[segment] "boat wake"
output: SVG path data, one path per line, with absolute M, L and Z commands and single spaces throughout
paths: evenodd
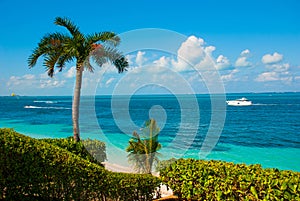
M 279 105 L 277 104 L 266 104 L 260 103 L 256 103 L 251 105 L 262 106 L 270 106 Z
M 24 108 L 29 109 L 59 109 L 57 110 L 62 109 L 68 109 L 68 110 L 72 108 L 60 107 L 44 107 L 36 106 L 26 105 L 28 106 L 24 106 Z

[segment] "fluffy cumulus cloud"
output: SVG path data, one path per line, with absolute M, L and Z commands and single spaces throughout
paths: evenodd
M 173 60 L 172 63 L 176 71 L 184 71 L 188 70 L 193 66 L 198 64 L 205 56 L 204 44 L 204 40 L 200 38 L 198 38 L 194 36 L 189 36 L 186 41 L 182 43 L 180 47 L 177 52 L 177 60 Z
M 290 64 L 288 63 L 283 63 L 283 55 L 276 52 L 272 53 L 274 54 L 267 54 L 263 56 L 261 60 L 264 65 L 265 63 L 265 68 L 267 71 L 262 73 L 258 75 L 255 81 L 260 82 L 269 82 L 280 81 L 286 84 L 290 84 L 293 80 L 293 75 L 290 71 Z
M 272 53 L 274 54 L 267 54 L 263 56 L 261 60 L 264 65 L 265 63 L 265 68 L 267 72 L 260 73 L 255 80 L 255 81 L 260 82 L 273 82 L 280 81 L 280 82 L 285 84 L 290 85 L 294 79 L 294 75 L 290 71 L 290 64 L 288 63 L 283 63 L 283 55 L 276 52 Z
M 277 64 L 267 65 L 266 64 L 266 68 L 269 70 L 277 72 L 285 72 L 289 70 L 290 66 L 288 63 L 275 63 Z
M 251 82 L 261 86 L 265 85 L 276 86 L 276 83 L 285 84 L 290 84 L 295 81 L 300 82 L 300 74 L 294 72 L 299 72 L 300 67 L 293 71 L 294 67 L 287 63 L 283 62 L 283 55 L 276 52 L 272 54 L 266 54 L 260 57 L 261 61 L 259 68 L 246 68 L 254 65 L 250 60 L 251 54 L 250 49 L 244 49 L 236 58 L 232 63 L 225 54 L 214 55 L 216 47 L 207 45 L 203 39 L 195 36 L 191 36 L 181 43 L 177 51 L 177 55 L 146 50 L 134 52 L 125 56 L 128 60 L 130 67 L 126 73 L 118 74 L 114 66 L 108 63 L 99 68 L 95 68 L 95 73 L 84 72 L 82 87 L 82 92 L 87 95 L 92 94 L 101 89 L 101 93 L 110 94 L 117 88 L 123 87 L 121 93 L 145 87 L 151 88 L 153 83 L 166 90 L 178 93 L 187 93 L 190 86 L 194 88 L 202 93 L 202 89 L 206 90 L 211 86 L 216 86 L 219 81 L 227 87 L 233 87 L 233 90 L 247 90 Z M 57 92 L 58 87 L 73 90 L 74 78 L 76 75 L 76 68 L 73 66 L 63 73 L 56 73 L 54 78 L 49 78 L 46 73 L 38 75 L 28 74 L 21 76 L 11 76 L 7 82 L 8 89 L 24 89 L 28 88 L 41 89 L 52 89 Z M 259 61 L 254 64 L 259 66 Z
M 222 55 L 217 56 L 217 58 L 213 58 L 213 53 L 217 48 L 213 46 L 207 46 L 203 39 L 192 35 L 189 37 L 182 43 L 177 51 L 176 57 L 172 56 L 162 56 L 157 59 L 151 59 L 151 54 L 144 52 L 138 51 L 136 55 L 132 54 L 127 56 L 127 60 L 128 59 L 132 69 L 138 67 L 147 66 L 151 66 L 152 70 L 151 71 L 157 70 L 158 73 L 163 68 L 156 68 L 159 67 L 169 67 L 178 73 L 191 71 L 198 70 L 204 71 L 219 70 L 226 70 L 233 67 L 232 66 L 229 60 L 226 56 Z M 141 72 L 136 70 L 135 70 L 135 72 Z
M 48 88 L 55 88 L 60 87 L 64 85 L 66 81 L 64 80 L 52 80 L 54 79 L 42 80 L 41 78 L 39 88 L 43 88 L 41 89 Z
M 153 64 L 160 67 L 166 67 L 170 65 L 170 63 L 171 59 L 169 57 L 163 56 L 161 57 L 157 60 L 154 61 Z
M 226 74 L 221 75 L 221 77 L 222 81 L 226 82 L 235 81 L 239 81 L 239 78 L 235 75 L 237 74 L 241 71 L 238 69 L 234 69 L 230 71 Z
M 277 63 L 283 60 L 283 55 L 276 52 L 272 54 L 267 54 L 263 56 L 261 60 L 263 62 L 261 63 L 268 64 L 272 64 Z
M 147 53 L 140 51 L 139 50 L 136 56 L 136 60 L 135 61 L 138 66 L 142 66 L 147 60 L 147 57 L 146 59 L 145 54 Z
M 8 87 L 11 88 L 22 87 L 26 87 L 35 86 L 37 82 L 36 76 L 32 74 L 26 74 L 22 76 L 11 76 L 8 81 L 7 84 Z
M 250 56 L 250 51 L 247 49 L 243 51 L 240 54 L 240 55 L 236 61 L 235 64 L 236 67 L 249 67 L 253 64 L 252 63 L 248 61 L 248 59 Z
M 69 68 L 67 72 L 65 74 L 64 72 L 64 77 L 68 78 L 72 78 L 75 77 L 76 73 L 76 67 L 74 66 L 70 68 Z
M 272 81 L 276 81 L 280 79 L 278 73 L 274 72 L 265 72 L 260 74 L 259 74 L 257 78 L 256 77 L 256 81 L 261 82 Z
M 216 59 L 213 57 L 213 53 L 217 48 L 213 46 L 207 46 L 202 38 L 198 38 L 195 36 L 189 36 L 185 42 L 183 42 L 177 52 L 177 59 L 171 61 L 173 67 L 176 71 L 180 72 L 192 70 L 209 71 L 219 69 L 217 70 L 221 70 L 228 69 L 231 65 L 229 59 L 223 55 L 219 55 Z
M 38 76 L 31 74 L 25 74 L 27 75 L 19 76 L 11 76 L 7 82 L 8 89 L 9 88 L 13 90 L 25 90 L 26 88 L 37 89 L 54 88 L 64 86 L 64 85 L 66 81 L 65 80 L 61 80 L 57 78 L 50 78 L 45 74 L 41 74 Z
M 219 55 L 217 59 L 216 60 L 216 65 L 217 69 L 221 70 L 222 69 L 227 69 L 231 66 L 230 62 L 228 58 L 222 55 Z
M 280 81 L 285 84 L 286 84 L 290 85 L 293 80 L 293 77 L 290 72 L 285 72 L 281 73 L 277 72 L 265 72 L 258 75 L 258 76 L 255 81 L 260 82 L 265 82 Z

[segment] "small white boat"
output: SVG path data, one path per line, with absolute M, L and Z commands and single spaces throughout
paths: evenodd
M 244 98 L 239 99 L 226 101 L 227 104 L 231 106 L 247 106 L 252 105 L 252 102 L 249 100 L 243 97 Z

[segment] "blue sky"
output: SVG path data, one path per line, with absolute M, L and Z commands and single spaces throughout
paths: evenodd
M 46 33 L 66 30 L 53 24 L 54 18 L 58 16 L 67 17 L 76 23 L 85 34 L 102 31 L 113 31 L 120 34 L 122 42 L 120 48 L 128 57 L 131 67 L 128 72 L 118 75 L 108 64 L 91 76 L 86 73 L 83 88 L 83 93 L 111 94 L 121 90 L 124 84 L 130 93 L 207 93 L 216 92 L 223 87 L 225 92 L 267 92 L 300 91 L 300 4 L 298 0 L 232 1 L 203 0 L 199 1 L 186 0 L 182 1 L 139 1 L 135 0 L 131 1 L 62 1 L 55 0 L 45 3 L 44 1 L 0 0 L 0 24 L 1 28 L 0 47 L 0 95 L 8 95 L 13 92 L 22 95 L 72 95 L 74 80 L 74 64 L 70 63 L 64 71 L 56 74 L 54 78 L 48 78 L 41 63 L 32 69 L 27 68 L 27 59 L 39 41 Z

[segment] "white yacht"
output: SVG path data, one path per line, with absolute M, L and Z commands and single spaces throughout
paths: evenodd
M 249 100 L 243 97 L 244 98 L 239 99 L 226 101 L 227 104 L 231 106 L 247 106 L 252 105 L 252 102 Z

